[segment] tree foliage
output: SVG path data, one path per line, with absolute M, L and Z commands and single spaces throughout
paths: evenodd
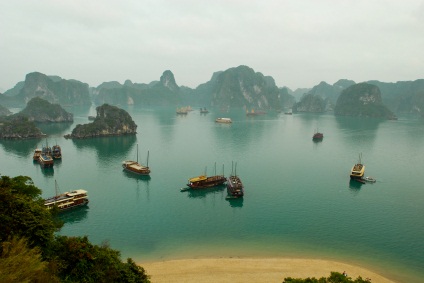
M 129 282 L 133 283 L 150 282 L 148 276 L 143 268 L 136 265 L 130 258 L 125 263 L 120 260 L 120 252 L 112 249 L 107 244 L 97 245 L 91 244 L 86 236 L 80 237 L 54 236 L 54 232 L 58 230 L 62 224 L 55 215 L 54 210 L 47 210 L 44 206 L 44 201 L 41 197 L 41 190 L 35 186 L 31 178 L 24 176 L 19 176 L 12 178 L 5 176 L 1 176 L 0 181 L 0 247 L 0 282 Z
M 370 283 L 372 279 L 365 278 L 367 279 L 361 279 L 363 278 L 359 275 L 356 279 L 352 279 L 352 278 L 348 276 L 338 272 L 331 272 L 329 277 L 322 277 L 318 279 L 314 277 L 310 278 L 309 277 L 305 279 L 288 277 L 284 279 L 283 283 Z

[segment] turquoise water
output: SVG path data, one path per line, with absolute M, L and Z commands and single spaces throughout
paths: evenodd
M 87 116 L 95 114 L 94 108 L 67 110 L 74 113 L 75 123 L 60 125 L 43 125 L 42 130 L 50 136 L 46 139 L 50 145 L 57 143 L 62 147 L 63 160 L 51 170 L 45 170 L 32 162 L 33 149 L 45 144 L 46 140 L 0 141 L 0 174 L 10 176 L 29 175 L 43 192 L 44 197 L 54 195 L 54 179 L 58 182 L 61 191 L 83 188 L 89 191 L 90 203 L 86 209 L 79 209 L 62 215 L 66 222 L 60 234 L 71 235 L 87 235 L 93 243 L 109 242 L 112 247 L 121 251 L 123 258 L 131 257 L 139 262 L 162 259 L 220 256 L 289 256 L 333 259 L 361 265 L 401 282 L 420 282 L 424 264 L 424 192 L 421 178 L 424 165 L 424 121 L 416 117 L 401 117 L 396 121 L 335 117 L 331 114 L 319 115 L 300 114 L 296 115 L 270 114 L 248 118 L 241 109 L 222 114 L 218 109 L 205 115 L 196 110 L 184 117 L 175 115 L 175 109 L 142 109 L 130 107 L 128 111 L 138 125 L 137 136 L 102 138 L 83 140 L 65 140 L 63 135 L 71 132 L 75 125 L 89 123 Z M 232 161 L 237 162 L 237 172 L 245 185 L 245 197 L 241 200 L 227 201 L 225 187 L 210 190 L 179 192 L 189 178 L 204 173 L 206 166 L 208 174 L 213 174 L 216 162 L 217 173 L 230 174 Z M 121 162 L 126 159 L 135 159 L 137 142 L 139 146 L 139 160 L 145 164 L 148 149 L 150 153 L 149 165 L 152 171 L 149 179 L 123 172 Z M 349 182 L 349 171 L 358 158 L 359 152 L 366 167 L 366 175 L 377 179 L 376 183 L 359 186 Z M 312 142 L 312 135 L 318 129 L 325 134 L 323 142 Z M 234 121 L 230 125 L 214 123 L 216 117 L 230 117 Z

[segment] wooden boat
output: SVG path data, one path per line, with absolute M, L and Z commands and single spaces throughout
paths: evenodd
M 361 179 L 361 181 L 363 177 L 365 172 L 365 165 L 362 164 L 361 158 L 362 154 L 360 154 L 359 157 L 358 163 L 357 163 L 353 166 L 351 170 L 350 177 L 352 179 Z
M 217 123 L 232 123 L 232 120 L 229 118 L 218 118 L 214 121 Z
M 149 157 L 149 152 L 148 150 L 147 159 L 147 166 L 142 165 L 138 163 L 138 143 L 137 145 L 137 161 L 133 161 L 129 160 L 125 161 L 122 162 L 122 167 L 127 171 L 142 175 L 149 175 L 151 171 L 148 165 Z
M 46 167 L 53 167 L 54 163 L 54 161 L 52 157 L 44 153 L 43 153 L 39 156 L 39 160 L 38 160 L 41 166 Z
M 231 175 L 228 177 L 227 182 L 227 194 L 228 194 L 227 198 L 239 198 L 244 196 L 244 188 L 243 184 L 241 180 L 237 175 L 236 173 L 236 169 L 237 163 L 235 164 L 235 168 L 234 175 L 232 171 Z
M 203 114 L 209 113 L 209 111 L 205 108 L 200 108 L 200 113 Z
M 38 148 L 36 148 L 33 155 L 33 160 L 34 162 L 38 162 L 39 160 L 40 155 L 42 154 L 42 150 Z
M 87 191 L 81 189 L 63 193 L 64 194 L 58 194 L 58 185 L 55 179 L 55 188 L 56 196 L 48 198 L 44 200 L 44 204 L 47 209 L 51 209 L 57 207 L 61 211 L 85 205 L 89 203 Z
M 187 115 L 189 110 L 188 111 L 187 107 L 180 107 L 182 108 L 177 108 L 176 113 L 178 115 Z
M 61 159 L 62 157 L 61 151 L 61 147 L 58 145 L 54 145 L 52 148 L 52 158 L 55 159 Z
M 252 116 L 263 115 L 267 113 L 263 111 L 256 111 L 253 109 L 249 112 L 248 110 L 246 113 L 247 116 Z
M 314 140 L 322 140 L 323 138 L 323 133 L 317 132 L 315 132 L 312 138 Z
M 215 187 L 221 185 L 223 185 L 227 180 L 224 176 L 224 174 L 220 175 L 216 175 L 216 164 L 215 165 L 215 175 L 207 177 L 206 173 L 206 171 L 204 175 L 196 176 L 198 177 L 190 178 L 188 181 L 187 186 L 192 189 L 199 189 Z

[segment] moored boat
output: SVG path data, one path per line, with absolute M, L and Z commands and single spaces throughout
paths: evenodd
M 368 176 L 362 179 L 365 181 L 371 183 L 375 183 L 376 181 L 377 180 L 372 177 Z
M 122 167 L 127 171 L 142 175 L 149 175 L 151 171 L 148 165 L 149 156 L 149 152 L 148 150 L 147 159 L 147 165 L 145 166 L 138 163 L 138 143 L 137 145 L 137 161 L 128 160 L 122 162 Z
M 53 167 L 54 163 L 54 161 L 52 157 L 51 156 L 44 153 L 43 153 L 39 156 L 39 160 L 38 160 L 41 166 L 46 167 Z
M 62 157 L 61 151 L 61 147 L 58 145 L 54 145 L 52 148 L 52 158 L 55 159 L 61 159 Z
M 33 161 L 36 162 L 40 161 L 39 160 L 40 155 L 42 154 L 42 150 L 38 148 L 37 147 L 34 151 L 33 157 Z
M 215 187 L 221 185 L 223 185 L 227 180 L 224 176 L 224 174 L 220 175 L 216 175 L 216 163 L 215 165 L 215 175 L 207 177 L 206 172 L 202 175 L 192 178 L 191 177 L 188 181 L 187 186 L 192 189 L 198 189 Z
M 209 113 L 209 111 L 205 108 L 200 108 L 200 113 L 203 114 Z
M 81 206 L 86 205 L 89 203 L 87 192 L 88 191 L 80 189 L 67 192 L 62 194 L 58 194 L 58 187 L 55 179 L 55 187 L 56 195 L 52 197 L 48 198 L 44 200 L 44 204 L 47 209 L 51 209 L 57 207 L 61 211 Z
M 240 178 L 237 176 L 236 169 L 235 169 L 234 175 L 232 171 L 231 175 L 228 177 L 227 182 L 227 194 L 228 194 L 227 198 L 239 198 L 244 196 L 244 186 Z M 235 167 L 236 168 L 237 164 L 236 162 Z
M 314 140 L 322 140 L 323 138 L 323 133 L 317 132 L 315 132 L 312 138 Z
M 352 179 L 361 179 L 361 181 L 363 177 L 365 172 L 365 165 L 362 164 L 361 158 L 362 154 L 360 154 L 359 157 L 358 163 L 357 163 L 353 166 L 351 170 L 350 177 Z
M 182 108 L 177 108 L 176 113 L 178 115 L 184 115 L 188 114 L 188 110 L 189 111 L 187 107 L 180 107 Z
M 217 118 L 215 121 L 215 122 L 220 123 L 232 123 L 232 120 L 229 118 Z

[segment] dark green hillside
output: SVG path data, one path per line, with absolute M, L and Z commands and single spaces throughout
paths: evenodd
M 371 84 L 365 83 L 360 83 L 343 90 L 337 101 L 335 109 L 335 115 L 346 116 L 371 117 L 392 119 L 396 116 L 382 103 L 381 93 L 380 90 L 377 86 Z
M 306 112 L 317 113 L 321 113 L 326 111 L 327 100 L 324 100 L 321 96 L 312 94 L 313 93 L 309 93 L 302 96 L 301 100 L 293 105 L 293 112 Z
M 27 117 L 30 121 L 41 122 L 73 122 L 73 114 L 66 111 L 61 106 L 57 104 L 53 104 L 39 97 L 34 97 L 28 102 L 26 107 L 18 114 Z
M 27 120 L 29 118 L 18 115 L 9 116 L 0 118 L 0 139 L 16 139 L 39 138 L 44 136 L 44 135 L 39 128 L 37 128 L 34 122 Z

